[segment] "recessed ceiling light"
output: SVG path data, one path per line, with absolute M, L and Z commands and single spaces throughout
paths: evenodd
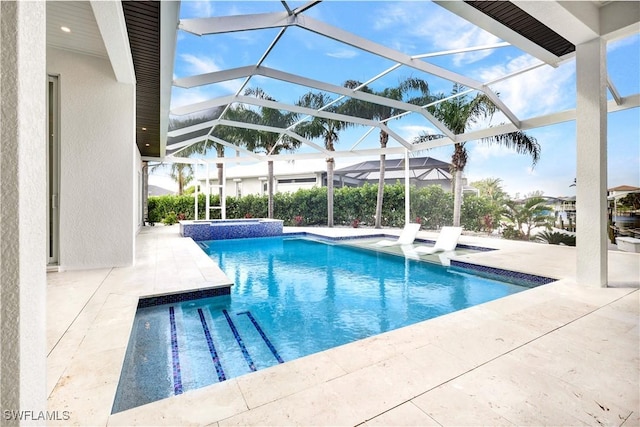
M 146 143 L 145 146 L 148 147 L 151 145 L 148 143 Z
M 148 129 L 145 127 L 140 128 L 144 131 L 145 131 Z
M 64 32 L 69 33 L 71 32 L 70 28 L 66 27 L 67 26 L 63 26 L 59 28 Z

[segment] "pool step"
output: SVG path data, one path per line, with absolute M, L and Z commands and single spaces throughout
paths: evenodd
M 252 313 L 248 311 L 230 313 L 225 309 L 214 309 L 206 307 L 189 307 L 181 305 L 169 307 L 169 319 L 171 334 L 171 345 L 173 381 L 175 396 L 187 390 L 218 382 L 276 364 L 285 362 Z

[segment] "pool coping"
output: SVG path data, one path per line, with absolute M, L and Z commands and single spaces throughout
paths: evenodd
M 76 370 L 72 367 L 89 357 L 91 366 L 100 366 L 101 360 L 93 347 L 84 349 L 84 342 L 72 354 L 67 351 L 61 355 L 67 368 L 58 368 L 56 361 L 63 362 L 60 358 L 48 359 L 48 367 L 54 386 L 49 400 L 51 409 L 70 408 L 76 420 L 80 420 L 80 424 L 118 425 L 181 424 L 203 424 L 221 422 L 227 418 L 245 420 L 253 414 L 261 414 L 261 409 L 289 401 L 292 396 L 317 390 L 322 390 L 346 376 L 350 376 L 359 370 L 342 369 L 338 375 L 317 377 L 317 365 L 335 356 L 324 352 L 302 358 L 280 366 L 290 366 L 282 371 L 272 372 L 273 367 L 262 371 L 266 373 L 258 375 L 253 374 L 185 393 L 181 396 L 165 399 L 113 415 L 109 415 L 130 331 L 130 325 L 120 325 L 112 331 L 113 338 L 120 341 L 119 350 L 109 350 L 110 364 L 117 364 L 117 369 L 111 369 L 112 374 L 103 371 L 100 377 L 100 388 L 91 390 L 102 390 L 96 395 L 95 391 L 86 396 L 82 391 L 85 383 L 94 379 L 77 379 L 72 374 Z M 97 318 L 84 326 L 86 335 L 83 341 L 92 341 L 94 325 L 101 322 L 101 317 L 121 307 L 131 316 L 124 316 L 123 324 L 131 321 L 136 309 L 136 304 L 129 298 L 122 298 L 124 305 L 115 301 L 110 306 L 110 298 L 120 299 L 117 283 L 110 272 L 105 272 L 106 277 L 82 309 L 76 319 L 84 319 L 89 308 L 95 305 L 100 307 Z M 570 291 L 572 298 L 591 302 L 602 295 L 602 307 L 626 295 L 637 293 L 637 289 L 619 289 L 611 288 L 596 290 L 578 287 L 569 280 L 563 279 L 553 283 L 522 292 L 532 296 L 550 295 L 548 301 L 557 301 L 558 295 L 566 295 Z M 281 378 L 292 370 L 305 377 L 315 378 L 312 384 L 301 385 L 293 381 L 296 390 L 259 405 L 255 405 L 255 395 L 252 399 L 248 390 L 265 390 L 265 375 L 271 378 Z M 384 340 L 396 340 L 407 334 L 415 338 L 415 334 L 421 331 L 432 330 L 433 325 L 447 324 L 454 319 L 460 319 L 476 312 L 484 312 L 489 308 L 484 304 L 423 322 L 402 329 L 385 333 Z M 377 353 L 372 349 L 361 354 L 360 351 L 384 339 L 374 336 L 364 342 L 357 341 L 326 352 L 335 350 L 336 354 L 347 351 L 356 351 L 357 357 L 367 357 Z M 491 305 L 492 310 L 502 307 L 511 312 L 512 297 L 506 297 Z M 183 239 L 191 242 L 180 244 L 204 254 L 200 247 L 190 239 Z M 371 417 L 356 418 L 361 422 L 385 411 L 381 407 L 370 412 Z M 199 268 L 210 268 L 215 263 L 205 255 L 208 260 L 203 267 L 203 260 L 198 261 Z M 129 295 L 137 299 L 144 293 L 129 289 Z M 358 369 L 377 365 L 381 359 L 374 362 L 367 362 Z M 569 324 L 577 318 L 562 320 L 563 324 Z M 186 411 L 182 405 L 189 405 L 193 410 Z M 66 273 L 52 273 L 64 278 Z M 75 340 L 80 339 L 73 334 L 69 339 Z M 344 418 L 341 423 L 348 422 L 348 418 Z M 483 322 L 478 318 L 474 317 L 476 322 Z M 540 337 L 550 332 L 546 330 Z M 352 363 L 343 361 L 341 365 Z M 99 332 L 102 337 L 104 331 L 94 331 Z M 50 370 L 50 362 L 54 364 Z M 210 402 L 206 406 L 202 402 Z M 105 414 L 105 406 L 109 410 Z M 557 324 L 552 330 L 558 329 Z M 135 274 L 135 269 L 129 274 Z M 156 281 L 161 276 L 156 275 Z M 587 315 L 583 313 L 577 317 Z M 63 339 L 70 334 L 66 333 Z M 85 403 L 80 403 L 79 398 Z

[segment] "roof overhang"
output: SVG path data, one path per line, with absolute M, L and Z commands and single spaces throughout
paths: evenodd
M 142 158 L 161 158 L 165 156 L 173 72 L 173 66 L 176 43 L 180 1 L 123 1 L 122 5 L 136 77 L 136 142 Z
M 457 1 L 435 0 L 437 4 L 485 30 L 495 35 L 550 65 L 554 66 L 574 55 L 575 46 L 600 37 L 609 41 L 638 32 L 640 17 L 640 3 L 633 1 L 604 2 L 600 1 Z

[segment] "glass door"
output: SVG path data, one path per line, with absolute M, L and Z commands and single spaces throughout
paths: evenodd
M 47 101 L 48 108 L 47 129 L 48 140 L 47 145 L 47 190 L 48 194 L 47 203 L 47 253 L 48 265 L 57 265 L 59 262 L 59 167 L 60 163 L 59 154 L 59 104 L 58 77 L 54 76 L 49 76 L 48 80 Z

